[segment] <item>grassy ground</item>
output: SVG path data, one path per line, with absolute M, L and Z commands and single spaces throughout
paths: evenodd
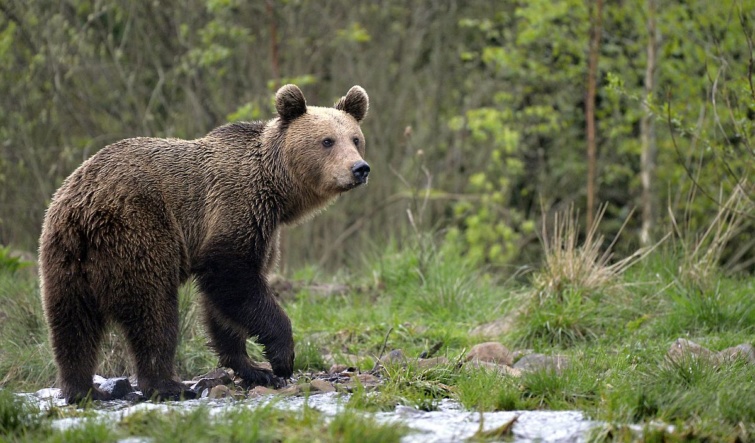
M 715 351 L 755 340 L 755 280 L 750 277 L 729 277 L 670 242 L 629 262 L 613 262 L 599 250 L 603 242 L 597 237 L 580 242 L 566 231 L 546 234 L 546 264 L 527 276 L 501 281 L 494 272 L 471 268 L 461 255 L 422 239 L 403 248 L 392 244 L 349 271 L 332 277 L 307 268 L 293 274 L 293 280 L 346 283 L 350 289 L 347 294 L 325 296 L 303 290 L 284 303 L 294 325 L 297 348 L 296 368 L 303 371 L 327 369 L 326 354 L 361 356 L 361 369 L 372 369 L 376 358 L 398 348 L 411 357 L 432 349 L 456 363 L 475 344 L 488 340 L 469 333 L 473 327 L 504 317 L 516 318 L 513 329 L 494 338 L 511 349 L 531 349 L 540 353 L 566 355 L 572 363 L 562 372 L 533 372 L 516 378 L 489 371 L 451 365 L 422 370 L 414 365 L 387 367 L 384 384 L 373 394 L 357 389 L 344 412 L 327 422 L 316 411 L 282 412 L 269 408 L 235 413 L 217 422 L 201 409 L 183 414 L 145 414 L 125 419 L 112 428 L 94 424 L 64 432 L 51 430 L 50 421 L 61 409 L 41 416 L 32 413 L 33 407 L 7 393 L 11 391 L 30 391 L 53 385 L 55 372 L 40 306 L 38 285 L 33 274 L 22 269 L 0 271 L 0 384 L 0 441 L 113 441 L 129 436 L 146 436 L 168 441 L 266 441 L 354 441 L 396 441 L 406 430 L 393 426 L 385 426 L 352 411 L 386 411 L 402 404 L 432 411 L 443 397 L 455 399 L 471 410 L 487 411 L 533 409 L 578 410 L 610 424 L 591 437 L 596 441 L 755 441 L 755 365 L 738 361 L 717 365 L 693 359 L 672 362 L 664 357 L 674 340 L 682 336 Z M 182 340 L 178 353 L 179 373 L 187 379 L 214 368 L 216 359 L 206 348 L 191 285 L 182 289 Z M 111 376 L 132 372 L 117 334 L 112 333 L 105 347 L 100 374 Z M 629 424 L 645 429 L 641 438 Z M 658 422 L 673 424 L 673 428 L 658 426 Z

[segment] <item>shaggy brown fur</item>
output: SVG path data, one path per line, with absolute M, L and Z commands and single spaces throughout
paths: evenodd
M 331 203 L 339 194 L 366 182 L 369 166 L 362 160 L 365 144 L 359 125 L 369 106 L 365 91 L 356 85 L 332 108 L 308 107 L 299 88 L 287 84 L 276 95 L 277 118 L 267 122 L 235 123 L 219 127 L 198 140 L 131 138 L 106 147 L 76 169 L 56 193 L 46 215 L 40 242 L 40 266 L 43 302 L 63 394 L 70 403 L 84 398 L 105 399 L 109 396 L 92 385 L 99 345 L 106 325 L 112 321 L 123 330 L 136 365 L 139 386 L 145 395 L 167 398 L 192 395 L 182 383 L 174 380 L 174 357 L 178 336 L 178 287 L 193 275 L 202 294 L 208 335 L 222 365 L 232 368 L 248 384 L 283 385 L 293 372 L 294 346 L 290 321 L 267 286 L 266 275 L 275 265 L 279 227 L 299 221 Z M 272 373 L 254 366 L 246 352 L 245 339 L 257 336 L 273 369 Z

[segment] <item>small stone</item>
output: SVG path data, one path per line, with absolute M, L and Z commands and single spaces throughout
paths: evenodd
M 204 379 L 219 379 L 221 384 L 229 384 L 233 381 L 233 376 L 226 370 L 222 368 L 217 368 L 203 375 L 194 378 L 193 381 L 198 381 Z
M 291 396 L 296 395 L 302 392 L 302 386 L 297 384 L 293 384 L 295 385 L 290 385 L 280 389 L 275 392 L 281 395 Z
M 384 365 L 389 364 L 389 365 L 404 364 L 406 361 L 406 357 L 401 349 L 396 349 L 383 356 L 380 360 Z
M 205 391 L 203 390 L 211 389 L 216 386 L 223 385 L 222 379 L 216 378 L 203 378 L 198 381 L 194 383 L 190 386 L 190 389 L 198 393 Z
M 426 369 L 441 366 L 446 366 L 450 365 L 450 361 L 446 357 L 441 356 L 425 359 L 417 359 L 417 366 L 422 369 Z
M 93 377 L 93 384 L 96 386 L 98 386 L 106 382 L 108 380 L 104 377 L 96 374 Z
M 678 363 L 686 358 L 695 358 L 704 359 L 712 362 L 715 360 L 715 356 L 712 351 L 698 344 L 686 339 L 680 338 L 673 343 L 668 352 L 667 355 L 670 360 Z
M 125 395 L 123 399 L 129 402 L 134 403 L 146 401 L 149 399 L 138 391 L 134 391 Z
M 525 349 L 521 350 L 516 350 L 512 352 L 512 357 L 514 362 L 516 362 L 525 356 L 534 353 L 534 350 L 530 349 Z
M 214 399 L 218 399 L 230 397 L 233 394 L 230 389 L 226 386 L 221 384 L 213 387 L 209 391 L 208 398 Z
M 344 373 L 349 374 L 357 372 L 357 369 L 354 367 L 341 364 L 333 364 L 328 371 L 329 375 L 330 374 Z
M 475 360 L 497 363 L 507 365 L 511 365 L 513 362 L 512 354 L 505 346 L 497 342 L 486 342 L 474 346 L 469 352 L 466 357 L 467 362 Z
M 550 356 L 534 353 L 522 357 L 513 367 L 523 372 L 548 371 L 554 371 L 560 374 L 569 364 L 567 357 L 560 355 Z
M 371 374 L 366 373 L 362 374 L 359 374 L 354 377 L 365 387 L 370 386 L 376 386 L 380 384 L 380 379 Z
M 315 379 L 311 381 L 310 386 L 313 390 L 321 392 L 333 392 L 336 390 L 331 383 L 325 380 L 319 379 Z
M 51 399 L 58 398 L 61 394 L 61 389 L 57 388 L 44 388 L 37 391 L 33 394 L 38 398 L 41 399 Z
M 114 399 L 123 399 L 128 394 L 134 391 L 134 389 L 131 384 L 127 378 L 111 378 L 113 379 L 108 379 L 99 386 L 99 389 L 109 394 Z
M 259 396 L 275 394 L 277 391 L 273 389 L 263 386 L 256 386 L 251 390 L 249 392 L 250 396 Z
M 742 359 L 750 364 L 755 365 L 755 349 L 752 344 L 745 343 L 737 346 L 724 349 L 717 354 L 717 359 L 722 362 L 734 361 L 735 360 Z

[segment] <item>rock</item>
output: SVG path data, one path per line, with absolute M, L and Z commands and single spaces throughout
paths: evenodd
M 368 373 L 364 373 L 362 374 L 354 374 L 346 383 L 340 383 L 335 386 L 336 390 L 340 392 L 352 392 L 356 386 L 361 385 L 365 389 L 370 391 L 381 384 L 380 378 Z
M 280 389 L 275 392 L 278 394 L 288 396 L 292 396 L 301 393 L 304 388 L 304 386 L 296 384 L 293 384 Z
M 534 353 L 534 350 L 530 349 L 525 349 L 521 350 L 516 350 L 512 352 L 512 357 L 514 362 L 516 362 L 525 356 Z
M 485 342 L 474 346 L 469 352 L 466 357 L 466 361 L 484 361 L 502 364 L 510 366 L 513 362 L 512 354 L 505 346 L 497 342 Z
M 98 386 L 107 381 L 108 380 L 104 377 L 96 374 L 93 377 L 93 384 L 96 386 Z
M 548 371 L 554 371 L 559 374 L 568 366 L 569 362 L 567 357 L 561 355 L 547 356 L 542 354 L 534 353 L 522 357 L 513 367 L 523 372 L 531 372 L 547 370 Z
M 34 396 L 40 399 L 53 399 L 58 398 L 61 394 L 61 389 L 57 388 L 45 388 L 35 391 Z
M 322 392 L 334 392 L 335 390 L 334 386 L 329 382 L 325 380 L 319 379 L 315 379 L 311 381 L 310 386 L 312 390 Z
M 476 336 L 489 339 L 495 339 L 513 330 L 516 319 L 516 314 L 514 313 L 508 315 L 487 323 L 482 324 L 473 328 L 468 332 L 472 336 Z
M 741 359 L 750 364 L 755 364 L 755 349 L 752 345 L 747 343 L 725 349 L 717 353 L 687 339 L 679 338 L 671 346 L 667 354 L 670 361 L 677 363 L 683 362 L 685 359 L 692 358 L 710 362 L 715 365 L 731 362 L 735 360 Z
M 490 362 L 476 360 L 472 360 L 464 364 L 468 367 L 498 372 L 503 375 L 506 375 L 516 377 L 520 377 L 522 372 L 520 369 L 513 368 L 509 366 Z
M 205 398 L 215 399 L 219 399 L 224 398 L 231 397 L 233 393 L 229 387 L 221 384 L 216 386 L 215 386 L 208 390 L 203 391 L 202 395 L 203 399 L 205 396 L 205 392 L 209 392 L 208 393 Z
M 301 292 L 307 292 L 310 296 L 319 297 L 328 297 L 338 295 L 347 295 L 353 290 L 347 285 L 335 283 L 310 283 L 299 281 L 289 281 L 279 275 L 274 275 L 269 278 L 269 286 L 277 297 L 282 300 L 291 300 L 295 299 L 296 295 Z
M 134 391 L 125 395 L 124 400 L 128 401 L 129 402 L 134 403 L 146 401 L 148 400 L 148 398 L 138 391 Z
M 267 395 L 275 394 L 277 391 L 273 389 L 263 386 L 255 386 L 254 388 L 249 391 L 249 396 L 252 397 L 257 397 Z
M 194 378 L 193 381 L 198 381 L 204 379 L 215 379 L 220 380 L 220 384 L 230 384 L 233 380 L 233 376 L 232 371 L 221 368 L 217 368 L 203 375 Z
M 99 389 L 111 395 L 112 399 L 121 399 L 125 398 L 127 394 L 135 391 L 131 384 L 127 378 L 111 378 L 113 379 L 108 379 L 99 386 Z
M 207 389 L 211 389 L 214 387 L 221 385 L 225 385 L 222 378 L 203 378 L 189 386 L 194 392 L 200 393 Z M 228 384 L 232 383 L 232 380 L 228 383 Z
M 294 300 L 298 288 L 295 288 L 294 283 L 277 274 L 274 274 L 269 277 L 268 285 L 272 291 L 279 299 L 287 301 Z
M 354 367 L 341 364 L 333 364 L 328 371 L 329 374 L 338 374 L 340 373 L 348 375 L 357 372 L 357 368 Z
M 745 343 L 734 347 L 727 348 L 717 353 L 717 360 L 721 362 L 728 362 L 741 359 L 750 364 L 755 366 L 755 348 L 750 344 Z
M 447 357 L 440 356 L 436 357 L 424 359 L 417 359 L 417 367 L 423 369 L 427 369 L 440 366 L 447 366 L 451 364 Z
M 390 365 L 405 364 L 407 359 L 405 355 L 401 349 L 396 349 L 383 356 L 379 361 L 384 365 Z
M 372 374 L 365 373 L 363 374 L 358 374 L 353 378 L 356 378 L 362 385 L 366 387 L 371 386 L 376 386 L 380 384 L 380 379 Z
M 708 349 L 687 339 L 679 338 L 672 344 L 666 356 L 672 361 L 678 363 L 687 358 L 692 358 L 703 359 L 712 362 L 716 360 L 714 353 Z

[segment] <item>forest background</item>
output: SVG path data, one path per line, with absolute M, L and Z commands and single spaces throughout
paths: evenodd
M 197 138 L 225 122 L 273 118 L 273 92 L 284 83 L 298 83 L 311 104 L 328 106 L 357 83 L 370 94 L 370 114 L 363 125 L 372 172 L 368 186 L 344 195 L 337 204 L 312 221 L 285 232 L 283 269 L 309 264 L 331 269 L 360 260 L 366 251 L 429 232 L 473 262 L 509 273 L 536 262 L 540 249 L 537 239 L 542 214 L 574 205 L 589 222 L 601 203 L 609 203 L 600 228 L 610 238 L 626 225 L 614 249 L 621 256 L 672 232 L 680 236 L 701 233 L 724 207 L 730 214 L 721 262 L 730 272 L 751 271 L 755 265 L 754 154 L 755 90 L 753 86 L 755 1 L 588 0 L 350 1 L 269 1 L 213 0 L 164 1 L 0 0 L 0 243 L 22 251 L 35 251 L 44 211 L 55 189 L 80 163 L 107 144 L 133 136 Z

